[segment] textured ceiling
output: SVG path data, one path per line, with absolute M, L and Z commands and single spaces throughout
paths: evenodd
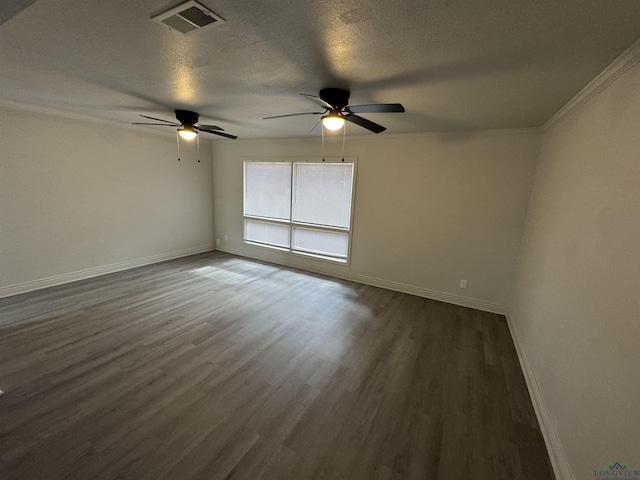
M 320 88 L 330 86 L 351 89 L 351 104 L 401 102 L 408 112 L 362 115 L 388 127 L 389 133 L 539 127 L 640 36 L 640 2 L 636 0 L 390 0 L 281 0 L 261 1 L 201 0 L 203 4 L 224 18 L 227 23 L 186 37 L 151 21 L 150 17 L 180 3 L 160 0 L 113 1 L 79 0 L 20 0 L 0 9 L 0 100 L 53 108 L 122 124 L 139 121 L 139 113 L 173 120 L 173 109 L 182 108 L 200 112 L 202 123 L 214 123 L 243 138 L 306 136 L 318 118 L 312 116 L 264 121 L 263 116 L 316 110 L 315 105 L 297 93 L 317 94 Z M 350 124 L 346 134 L 369 134 L 366 130 Z

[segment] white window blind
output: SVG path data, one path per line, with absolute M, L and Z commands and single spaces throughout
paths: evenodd
M 244 163 L 244 198 L 245 242 L 288 250 L 292 252 L 343 262 L 348 260 L 352 209 L 355 164 L 351 162 L 277 162 L 249 161 Z
M 292 247 L 297 250 L 320 255 L 331 255 L 340 258 L 347 258 L 349 237 L 347 233 L 327 231 L 294 226 L 293 229 L 293 243 Z
M 293 214 L 293 221 L 303 223 L 341 228 L 349 228 L 350 223 L 353 170 L 353 163 L 295 163 L 293 173 L 294 177 Z
M 277 162 L 245 162 L 244 186 L 245 190 L 244 201 L 244 216 L 250 216 L 266 218 L 290 220 L 291 186 L 291 163 Z
M 245 239 L 251 241 L 279 247 L 290 247 L 290 226 L 287 224 L 274 223 L 250 219 L 246 218 L 245 221 Z

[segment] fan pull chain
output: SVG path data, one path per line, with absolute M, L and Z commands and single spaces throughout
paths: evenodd
M 179 138 L 179 135 L 177 129 L 176 132 L 177 147 L 178 161 L 181 161 L 180 156 Z
M 346 139 L 346 121 L 343 126 L 343 141 L 342 158 L 342 162 L 346 161 L 345 160 L 344 156 Z
M 321 123 L 322 141 L 322 160 L 324 163 L 325 159 L 325 154 L 324 135 L 324 125 L 322 124 Z
M 197 158 L 198 156 L 197 162 L 200 163 L 200 150 L 199 133 L 197 136 Z

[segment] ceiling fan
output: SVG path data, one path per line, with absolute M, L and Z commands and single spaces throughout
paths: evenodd
M 326 88 L 319 91 L 319 96 L 307 94 L 300 94 L 317 103 L 320 107 L 324 108 L 324 112 L 307 112 L 264 117 L 264 119 L 270 119 L 301 115 L 323 115 L 318 123 L 322 122 L 323 126 L 330 130 L 337 130 L 343 127 L 346 121 L 356 124 L 375 133 L 381 133 L 387 128 L 355 114 L 366 113 L 406 112 L 404 108 L 400 103 L 386 104 L 348 105 L 350 93 L 348 90 L 337 88 Z
M 176 128 L 179 135 L 183 138 L 189 140 L 195 138 L 198 130 L 200 131 L 232 139 L 236 139 L 239 137 L 224 132 L 222 128 L 212 125 L 206 125 L 198 123 L 199 118 L 199 114 L 195 112 L 184 110 L 175 110 L 176 117 L 179 123 L 173 122 L 144 115 L 139 116 L 164 123 L 157 123 L 135 122 L 132 124 L 139 125 L 170 126 Z

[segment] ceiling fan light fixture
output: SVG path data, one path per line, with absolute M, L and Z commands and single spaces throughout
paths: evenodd
M 323 126 L 329 130 L 336 131 L 343 127 L 345 123 L 345 118 L 337 113 L 333 112 L 325 115 L 321 118 Z
M 178 132 L 181 137 L 186 140 L 191 140 L 193 139 L 198 135 L 193 127 L 189 125 L 186 125 L 181 128 L 178 129 Z

